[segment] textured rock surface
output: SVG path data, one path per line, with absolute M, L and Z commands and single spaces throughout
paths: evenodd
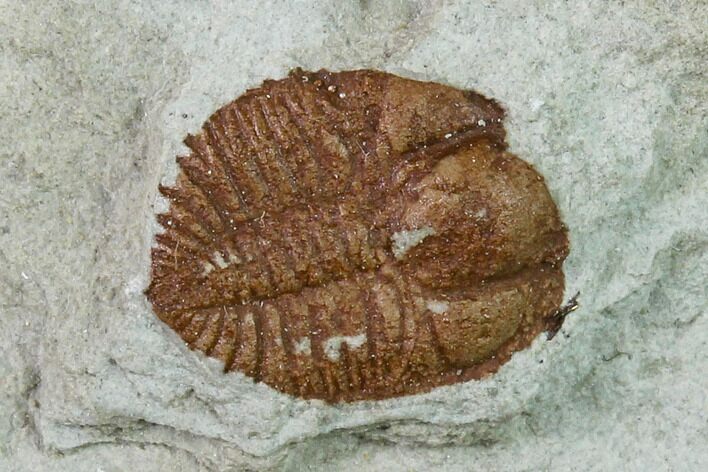
M 705 8 L 698 2 L 639 2 L 621 7 L 599 1 L 572 8 L 564 2 L 371 2 L 351 2 L 247 2 L 176 2 L 89 2 L 3 2 L 0 17 L 0 137 L 0 367 L 0 470 L 203 470 L 284 469 L 487 470 L 704 470 L 708 461 L 707 347 L 708 165 Z M 567 295 L 581 291 L 580 305 L 552 343 L 536 342 L 487 380 L 439 388 L 428 394 L 378 402 L 333 406 L 285 397 L 240 375 L 223 376 L 217 363 L 193 354 L 153 316 L 144 297 L 155 211 L 165 210 L 154 189 L 175 179 L 174 155 L 185 152 L 180 138 L 197 129 L 211 111 L 268 77 L 281 77 L 294 65 L 315 69 L 378 68 L 415 78 L 445 82 L 495 97 L 507 106 L 509 148 L 542 172 L 569 228 L 572 250 L 565 264 Z

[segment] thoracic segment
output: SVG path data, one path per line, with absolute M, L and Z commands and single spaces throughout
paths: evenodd
M 185 141 L 193 153 L 180 162 L 191 182 L 199 188 L 221 216 L 225 227 L 231 226 L 230 220 L 256 219 L 262 212 L 278 212 L 312 198 L 329 199 L 342 194 L 350 188 L 361 187 L 362 182 L 358 180 L 380 171 L 382 166 L 390 166 L 388 155 L 382 153 L 374 158 L 367 149 L 373 143 L 366 143 L 366 136 L 373 136 L 374 130 L 357 126 L 343 114 L 296 83 L 281 89 L 277 88 L 233 103 L 218 111 L 204 126 L 202 134 L 188 137 Z M 365 170 L 373 164 L 377 167 Z
M 155 279 L 155 284 L 176 284 L 183 289 L 173 292 L 172 307 L 189 308 L 190 304 L 181 304 L 180 299 L 190 299 L 187 293 L 195 284 L 201 290 L 213 284 L 212 296 L 214 300 L 210 301 L 202 296 L 195 300 L 202 306 L 221 303 L 239 303 L 270 298 L 281 294 L 295 292 L 307 286 L 317 286 L 355 273 L 376 268 L 385 258 L 383 250 L 387 242 L 385 234 L 372 227 L 368 220 L 338 204 L 328 206 L 296 208 L 277 215 L 263 214 L 263 218 L 243 223 L 226 235 L 210 250 L 189 238 L 172 238 L 169 232 L 159 238 L 164 247 L 154 251 L 153 257 L 158 265 L 155 273 L 163 276 Z M 182 223 L 174 216 L 169 226 L 179 227 Z M 182 270 L 176 270 L 180 264 L 187 264 Z
M 239 305 L 189 310 L 164 319 L 168 324 L 186 334 L 185 340 L 194 348 L 226 360 L 225 370 L 238 370 L 277 387 L 284 392 L 310 398 L 327 398 L 332 400 L 357 396 L 357 392 L 376 391 L 381 389 L 380 383 L 390 374 L 403 375 L 418 330 L 428 328 L 403 314 L 412 308 L 399 302 L 400 297 L 413 299 L 412 286 L 399 286 L 377 273 L 365 272 L 348 279 L 330 283 L 321 287 L 306 289 L 297 294 L 288 294 L 270 300 Z M 338 311 L 345 308 L 352 317 L 338 317 Z M 385 382 L 396 382 L 401 378 L 390 378 Z

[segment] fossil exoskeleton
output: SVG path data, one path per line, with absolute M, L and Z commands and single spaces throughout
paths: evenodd
M 172 206 L 157 218 L 166 231 L 158 235 L 152 253 L 152 279 L 147 294 L 156 314 L 192 347 L 224 362 L 225 371 L 239 371 L 282 392 L 304 398 L 319 398 L 330 402 L 385 398 L 427 391 L 434 387 L 479 378 L 495 371 L 517 350 L 525 348 L 540 332 L 550 329 L 564 292 L 563 261 L 568 251 L 567 233 L 542 177 L 527 163 L 505 151 L 504 112 L 496 102 L 473 92 L 369 70 L 309 73 L 298 69 L 282 80 L 266 82 L 216 111 L 197 134 L 184 139 L 192 153 L 177 159 L 181 170 L 173 187 L 159 187 Z

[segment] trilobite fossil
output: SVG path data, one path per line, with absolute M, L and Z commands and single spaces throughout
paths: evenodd
M 332 402 L 385 398 L 427 391 L 437 386 L 475 379 L 496 371 L 516 351 L 524 348 L 556 319 L 564 288 L 562 265 L 568 251 L 567 233 L 541 176 L 528 164 L 506 151 L 502 108 L 495 102 L 473 92 L 369 70 L 311 73 L 296 69 L 285 80 L 269 81 L 216 111 L 204 124 L 200 133 L 184 139 L 192 153 L 177 160 L 181 169 L 173 186 L 158 188 L 172 206 L 157 218 L 166 231 L 157 235 L 152 254 L 152 281 L 146 293 L 158 317 L 178 333 L 190 347 L 223 361 L 225 371 L 237 370 L 286 394 Z

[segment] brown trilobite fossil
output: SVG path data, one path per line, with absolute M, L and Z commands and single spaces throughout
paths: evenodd
M 160 192 L 172 203 L 168 212 L 157 217 L 165 232 L 157 235 L 152 254 L 152 281 L 146 293 L 158 317 L 176 331 L 190 347 L 224 362 L 225 371 L 237 370 L 286 394 L 332 402 L 385 398 L 427 391 L 435 387 L 478 378 L 495 371 L 516 351 L 525 348 L 543 330 L 555 330 L 564 287 L 562 264 L 568 252 L 567 233 L 541 176 L 528 164 L 506 151 L 502 108 L 476 93 L 370 70 L 310 73 L 297 69 L 284 80 L 268 81 L 215 112 L 197 135 L 184 139 L 192 153 L 177 160 L 181 169 L 174 187 L 160 187 Z

